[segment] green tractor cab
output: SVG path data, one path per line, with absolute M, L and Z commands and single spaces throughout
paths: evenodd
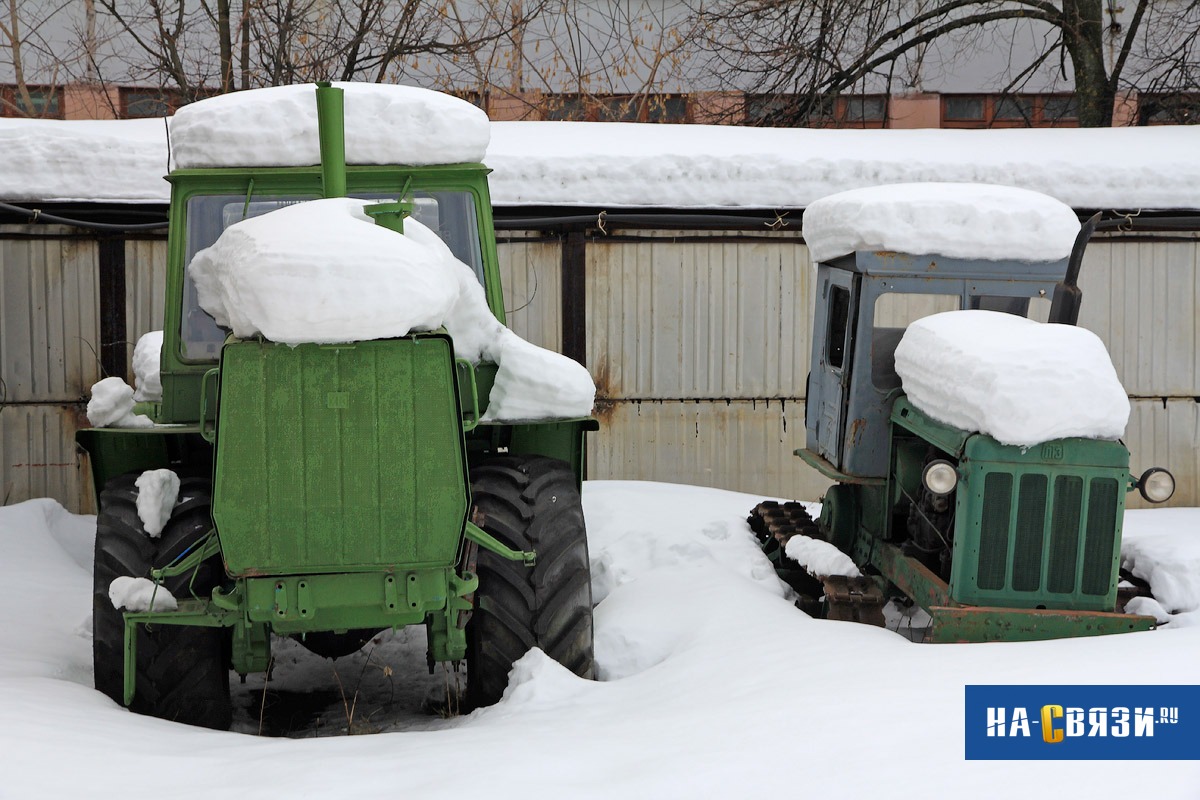
M 318 87 L 322 165 L 179 169 L 168 176 L 172 185 L 161 399 L 149 409 L 156 426 L 144 429 L 90 429 L 79 432 L 100 502 L 94 577 L 94 664 L 97 689 L 138 712 L 217 729 L 231 725 L 229 674 L 267 671 L 273 635 L 294 637 L 322 656 L 350 654 L 382 629 L 424 624 L 428 632 L 430 662 L 467 662 L 467 706 L 489 705 L 501 698 L 512 663 L 535 645 L 583 678 L 593 677 L 591 590 L 580 490 L 585 468 L 584 436 L 599 426 L 592 418 L 483 422 L 497 366 L 456 359 L 452 339 L 443 329 L 380 340 L 294 346 L 232 336 L 201 307 L 186 265 L 233 223 L 302 201 L 340 195 L 381 200 L 379 224 L 399 230 L 408 214 L 426 224 L 480 279 L 492 314 L 505 321 L 485 168 L 481 163 L 344 166 L 340 88 Z M 137 478 L 144 470 L 171 468 L 181 479 L 180 497 L 160 537 L 148 538 L 137 513 Z M 121 611 L 110 601 L 109 587 L 119 577 L 146 578 L 178 606 Z

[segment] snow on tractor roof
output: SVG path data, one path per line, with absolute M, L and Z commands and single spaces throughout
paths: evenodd
M 967 259 L 1037 261 L 1058 261 L 1068 257 L 1080 228 L 1076 215 L 1068 205 L 1040 193 L 1008 186 L 956 183 L 906 183 L 849 190 L 818 199 L 806 208 L 803 219 L 803 234 L 814 262 L 825 261 L 859 251 L 886 251 Z
M 1069 325 L 1040 323 L 1015 315 L 979 310 L 963 310 L 936 314 L 910 323 L 895 353 L 895 366 L 910 401 L 930 417 L 963 430 L 984 432 L 1004 444 L 1026 446 L 1061 438 L 1074 437 L 1116 440 L 1123 435 L 1132 408 L 1103 343 L 1092 331 Z
M 180 108 L 170 124 L 170 144 L 176 168 L 205 168 L 265 166 L 302 166 L 320 164 L 314 84 L 299 84 L 238 92 L 214 97 Z M 482 162 L 490 137 L 489 121 L 484 111 L 457 97 L 416 87 L 382 84 L 336 82 L 332 85 L 345 91 L 345 131 L 347 163 L 420 165 Z
M 484 360 L 497 364 L 498 370 L 484 421 L 585 417 L 592 411 L 596 386 L 585 368 L 573 360 L 524 341 L 495 318 L 488 307 L 483 288 L 471 268 L 456 259 L 437 234 L 414 219 L 405 219 L 403 235 L 378 225 L 362 210 L 370 202 L 348 198 L 330 198 L 296 204 L 232 224 L 212 246 L 198 252 L 188 266 L 203 308 L 239 338 L 260 333 L 272 341 L 286 344 L 346 342 L 404 336 L 410 332 L 445 327 L 453 338 L 456 355 L 474 362 Z

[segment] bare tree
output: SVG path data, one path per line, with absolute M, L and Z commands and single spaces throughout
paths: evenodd
M 1015 25 L 1042 35 L 1044 44 L 1023 63 L 1010 63 L 1005 90 L 1017 89 L 1033 74 L 1047 65 L 1073 80 L 1081 126 L 1110 126 L 1117 90 L 1139 86 L 1129 79 L 1131 63 L 1138 63 L 1137 77 L 1145 84 L 1149 74 L 1174 85 L 1197 84 L 1184 73 L 1195 70 L 1194 52 L 1200 21 L 1198 0 L 1136 0 L 1127 22 L 1118 24 L 1115 4 L 1097 0 L 943 0 L 722 0 L 699 2 L 693 6 L 701 22 L 711 70 L 738 78 L 751 93 L 779 99 L 760 119 L 768 123 L 801 123 L 826 112 L 829 98 L 873 81 L 890 90 L 898 67 L 902 70 L 927 47 L 945 42 L 969 53 L 971 44 Z
M 472 4 L 472 14 L 460 14 L 451 0 L 435 3 L 404 0 L 223 0 L 96 0 L 103 15 L 115 28 L 117 37 L 129 42 L 122 59 L 125 74 L 114 77 L 139 83 L 153 83 L 179 93 L 184 102 L 217 92 L 322 79 L 385 81 L 434 72 L 438 61 L 465 58 L 509 36 L 540 11 L 546 0 L 505 0 Z
M 682 91 L 688 84 L 691 48 L 696 21 L 683 3 L 594 0 L 555 0 L 504 46 L 493 48 L 478 71 L 493 92 L 515 96 L 524 89 L 544 92 L 538 111 L 560 119 L 613 119 L 634 120 L 657 116 L 670 93 Z M 507 83 L 488 78 L 497 68 L 515 78 Z M 526 93 L 520 97 L 531 104 L 535 99 Z
M 32 117 L 54 116 L 58 113 L 57 102 L 58 90 L 70 64 L 61 58 L 48 34 L 70 5 L 70 0 L 53 3 L 32 4 L 8 0 L 5 13 L 0 13 L 0 63 L 10 71 L 13 89 L 11 93 L 0 93 L 0 102 L 6 115 Z

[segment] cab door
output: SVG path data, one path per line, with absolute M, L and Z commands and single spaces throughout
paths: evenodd
M 814 323 L 812 362 L 806 411 L 807 446 L 834 466 L 841 469 L 842 448 L 851 366 L 853 359 L 854 334 L 857 312 L 858 276 L 854 273 L 821 265 L 818 283 L 820 288 Z

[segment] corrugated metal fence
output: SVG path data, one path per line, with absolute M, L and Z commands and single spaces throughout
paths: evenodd
M 109 241 L 104 244 L 93 235 L 53 226 L 0 225 L 0 495 L 6 504 L 34 497 L 54 497 L 74 511 L 93 511 L 95 502 L 74 445 L 75 429 L 87 425 L 85 406 L 90 387 L 105 374 L 106 349 L 119 357 L 108 362 L 126 364 L 139 333 L 161 327 L 165 276 L 166 240 Z M 110 267 L 123 270 L 122 281 L 107 281 L 125 287 L 123 301 L 106 297 L 102 277 Z M 102 324 L 102 307 L 115 303 L 121 312 L 109 317 L 125 321 L 111 341 L 101 333 L 112 326 Z M 111 264 L 101 264 L 101 253 L 105 246 L 118 248 Z
M 804 242 L 794 233 L 749 234 L 657 231 L 636 235 L 589 238 L 586 251 L 586 363 L 598 382 L 603 432 L 590 438 L 589 452 L 591 477 L 675 481 L 785 497 L 816 498 L 828 483 L 791 454 L 804 444 L 804 403 L 809 360 L 813 273 Z M 1080 281 L 1084 296 L 1081 324 L 1099 334 L 1107 346 L 1134 405 L 1126 437 L 1135 471 L 1152 465 L 1169 466 L 1180 483 L 1173 505 L 1200 505 L 1200 314 L 1200 239 L 1195 235 L 1107 235 L 1096 236 L 1088 250 Z M 526 337 L 547 347 L 557 343 L 558 275 L 562 268 L 561 249 L 543 243 L 536 251 L 524 245 L 504 246 L 507 269 L 519 275 L 522 287 L 542 286 L 531 302 L 527 287 L 511 303 L 510 324 Z M 1129 504 L 1145 505 L 1135 493 Z
M 803 241 L 793 233 L 662 231 L 588 238 L 565 247 L 566 236 L 504 233 L 499 247 L 510 325 L 526 339 L 553 349 L 578 348 L 597 381 L 602 432 L 590 438 L 590 477 L 656 480 L 698 484 L 776 496 L 816 498 L 827 483 L 791 454 L 804 443 L 804 397 L 809 355 L 813 275 Z M 0 496 L 8 503 L 39 496 L 55 497 L 72 509 L 91 510 L 94 504 L 74 453 L 73 433 L 84 421 L 84 398 L 107 362 L 110 372 L 125 368 L 138 335 L 162 326 L 166 241 L 148 237 L 108 249 L 93 237 L 55 227 L 0 226 Z M 1089 249 L 1081 279 L 1085 300 L 1081 323 L 1102 336 L 1134 404 L 1127 436 L 1135 467 L 1167 465 L 1178 477 L 1177 505 L 1200 505 L 1200 355 L 1196 349 L 1200 292 L 1200 238 L 1192 235 L 1154 236 L 1109 235 L 1097 238 Z M 108 306 L 121 305 L 115 335 Z M 582 303 L 582 320 L 564 312 Z

